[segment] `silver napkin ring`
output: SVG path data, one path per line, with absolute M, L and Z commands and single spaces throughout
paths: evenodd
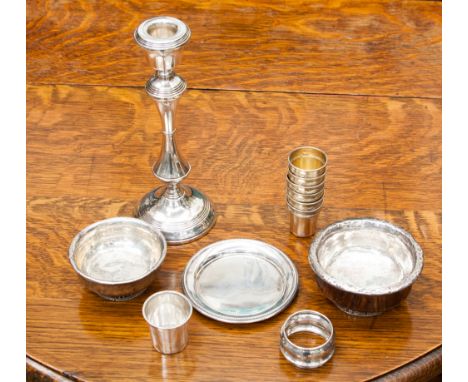
M 330 320 L 324 315 L 318 312 L 310 310 L 303 310 L 295 313 L 288 317 L 281 329 L 280 334 L 280 350 L 285 358 L 299 368 L 316 368 L 321 366 L 331 359 L 335 350 L 335 335 L 333 326 Z M 316 334 L 325 339 L 324 343 L 318 346 L 309 348 L 299 346 L 293 343 L 288 336 L 298 332 L 310 332 Z

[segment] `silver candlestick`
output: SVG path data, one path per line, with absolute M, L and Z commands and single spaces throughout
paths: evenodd
M 147 51 L 148 57 L 155 70 L 155 75 L 149 79 L 146 85 L 146 91 L 156 103 L 162 120 L 164 141 L 161 150 L 160 156 L 153 166 L 153 172 L 155 176 L 167 184 L 153 190 L 144 196 L 139 205 L 137 216 L 159 229 L 164 235 L 169 244 L 181 244 L 197 239 L 209 231 L 214 224 L 216 218 L 213 205 L 206 196 L 194 188 L 179 183 L 189 174 L 191 168 L 188 162 L 184 160 L 177 150 L 175 139 L 174 117 L 177 101 L 186 89 L 186 82 L 173 71 L 180 58 L 180 48 L 190 40 L 191 32 L 187 25 L 178 19 L 171 17 L 162 16 L 149 19 L 140 24 L 134 34 L 136 42 Z

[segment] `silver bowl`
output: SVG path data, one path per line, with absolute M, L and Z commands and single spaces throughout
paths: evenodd
M 316 277 L 317 284 L 327 298 L 331 300 L 338 308 L 351 315 L 366 316 L 372 316 L 380 314 L 396 306 L 407 297 L 413 284 L 423 269 L 423 254 L 422 250 L 415 240 L 409 233 L 398 227 L 385 221 L 370 218 L 346 219 L 330 225 L 317 234 L 310 248 L 309 255 L 309 261 Z
M 164 236 L 150 225 L 142 220 L 128 217 L 116 217 L 97 222 L 87 227 L 75 236 L 69 248 L 69 259 L 74 269 L 88 288 L 103 298 L 115 301 L 120 300 L 129 300 L 141 294 L 154 280 L 155 272 L 165 258 L 167 246 Z

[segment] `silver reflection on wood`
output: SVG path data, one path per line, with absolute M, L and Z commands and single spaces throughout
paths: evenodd
M 171 17 L 162 16 L 152 18 L 143 22 L 136 30 L 134 36 L 137 43 L 146 50 L 149 59 L 155 71 L 154 76 L 147 81 L 146 88 L 147 93 L 155 101 L 161 117 L 163 129 L 164 140 L 159 158 L 153 166 L 153 172 L 155 176 L 167 184 L 153 190 L 143 197 L 137 212 L 137 216 L 163 232 L 168 243 L 173 245 L 186 243 L 201 237 L 211 229 L 215 222 L 216 218 L 213 205 L 206 196 L 194 188 L 179 183 L 190 173 L 191 166 L 178 152 L 175 139 L 174 117 L 178 99 L 186 89 L 187 85 L 183 78 L 177 75 L 174 70 L 176 65 L 180 58 L 180 49 L 190 38 L 191 32 L 187 25 L 178 19 Z

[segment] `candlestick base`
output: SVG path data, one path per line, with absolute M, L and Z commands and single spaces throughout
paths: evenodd
M 156 188 L 144 196 L 141 201 L 136 214 L 138 218 L 142 219 L 161 231 L 165 237 L 168 244 L 173 245 L 183 244 L 197 239 L 207 233 L 214 225 L 216 217 L 213 205 L 209 199 L 202 193 L 196 189 L 185 185 L 176 185 L 177 189 L 173 188 L 169 185 Z

